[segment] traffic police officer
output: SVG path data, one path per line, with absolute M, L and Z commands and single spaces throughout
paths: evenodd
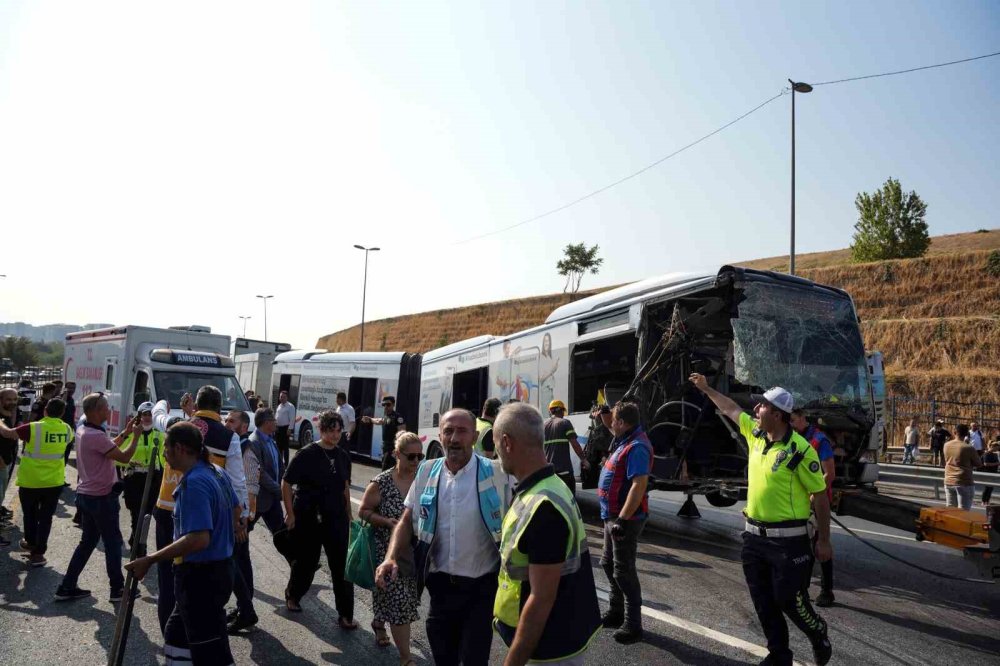
M 822 563 L 832 557 L 830 538 L 830 507 L 819 458 L 812 446 L 790 427 L 790 419 L 794 404 L 791 394 L 780 387 L 773 388 L 756 398 L 755 418 L 743 411 L 736 402 L 710 387 L 702 374 L 694 373 L 689 378 L 727 417 L 738 424 L 749 450 L 746 525 L 742 558 L 744 573 L 757 614 L 767 639 L 769 654 L 762 664 L 793 664 L 784 614 L 811 640 L 816 664 L 827 664 L 832 653 L 825 622 L 813 609 L 807 593 L 814 559 L 806 526 L 811 510 L 815 511 L 818 527 L 815 555 Z
M 127 449 L 133 439 L 137 440 L 135 452 L 130 463 L 115 463 L 123 469 L 124 490 L 123 495 L 125 504 L 131 515 L 131 532 L 128 542 L 131 547 L 138 528 L 138 522 L 141 516 L 152 511 L 155 506 L 162 477 L 163 450 L 164 434 L 153 427 L 152 411 L 154 406 L 152 402 L 145 402 L 139 405 L 137 412 L 141 420 L 143 432 L 131 436 L 120 448 Z M 148 473 L 153 473 L 152 487 L 153 491 L 143 507 L 143 497 Z M 157 458 L 153 459 L 155 449 Z

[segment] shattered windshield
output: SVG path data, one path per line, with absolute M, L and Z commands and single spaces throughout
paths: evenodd
M 763 389 L 779 385 L 792 392 L 797 406 L 841 404 L 866 413 L 871 413 L 864 348 L 853 307 L 849 299 L 829 293 L 759 282 L 748 282 L 744 291 L 745 300 L 738 305 L 739 317 L 733 319 L 735 378 L 743 384 Z

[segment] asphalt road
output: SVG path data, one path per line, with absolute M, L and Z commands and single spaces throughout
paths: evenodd
M 719 510 L 700 503 L 701 520 L 675 518 L 682 498 L 671 494 L 653 493 L 654 520 L 646 527 L 637 563 L 644 594 L 645 642 L 623 648 L 603 631 L 590 650 L 587 663 L 642 664 L 756 664 L 766 652 L 739 566 L 739 505 Z M 822 612 L 830 624 L 835 664 L 1000 664 L 1000 591 L 997 586 L 944 580 L 896 563 L 835 528 L 836 606 Z M 15 544 L 21 536 L 17 526 L 6 533 L 15 545 L 0 551 L 0 664 L 47 664 L 61 661 L 84 664 L 104 663 L 113 631 L 115 607 L 107 601 L 108 588 L 102 552 L 96 551 L 81 579 L 80 586 L 95 591 L 92 598 L 66 603 L 54 603 L 53 595 L 81 533 L 70 522 L 73 494 L 67 490 L 56 514 L 46 568 L 27 569 Z M 292 616 L 282 608 L 287 567 L 270 543 L 262 525 L 251 534 L 257 593 L 254 601 L 261 621 L 257 628 L 230 640 L 237 663 L 286 664 L 398 664 L 395 648 L 376 648 L 371 627 L 371 595 L 358 588 L 356 617 L 363 627 L 353 634 L 338 630 L 327 570 L 318 574 L 314 589 L 302 603 L 306 612 Z M 975 574 L 958 552 L 914 541 L 910 535 L 849 518 L 843 522 L 890 553 L 935 571 L 966 577 Z M 159 664 L 161 640 L 155 613 L 156 577 L 151 573 L 136 604 L 126 664 Z M 602 608 L 606 606 L 606 579 L 598 564 L 600 544 L 593 491 L 579 493 L 588 528 Z M 413 626 L 414 653 L 419 665 L 432 663 L 422 620 Z M 793 648 L 802 664 L 812 662 L 808 642 L 792 628 Z M 378 470 L 355 466 L 355 498 L 361 498 L 361 484 Z M 505 648 L 495 639 L 492 663 L 501 664 Z M 20 512 L 14 487 L 4 503 Z M 420 614 L 426 616 L 426 596 Z M 128 532 L 123 509 L 123 532 Z

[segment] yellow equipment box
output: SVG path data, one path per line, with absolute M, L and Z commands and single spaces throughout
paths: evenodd
M 916 531 L 918 540 L 925 540 L 955 548 L 989 543 L 988 525 L 989 519 L 985 513 L 964 510 L 959 508 L 947 508 L 925 507 L 921 509 Z

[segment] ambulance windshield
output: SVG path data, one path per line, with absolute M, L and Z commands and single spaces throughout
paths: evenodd
M 738 305 L 739 317 L 733 319 L 735 376 L 741 383 L 761 389 L 780 386 L 792 392 L 797 405 L 805 407 L 841 405 L 870 415 L 872 408 L 868 384 L 866 360 L 861 334 L 851 302 L 847 297 L 823 291 L 751 281 L 745 285 L 742 302 Z
M 198 389 L 208 384 L 214 385 L 222 392 L 223 400 L 223 411 L 249 411 L 249 406 L 236 378 L 232 376 L 178 371 L 167 371 L 155 370 L 154 376 L 157 400 L 168 400 L 171 409 L 180 409 L 180 399 L 186 393 L 190 393 L 192 397 L 196 397 Z

